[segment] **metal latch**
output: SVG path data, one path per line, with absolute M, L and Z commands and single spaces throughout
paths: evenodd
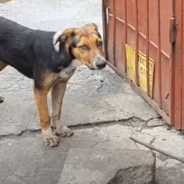
M 109 6 L 107 7 L 106 8 L 106 22 L 108 25 L 109 21 L 109 14 L 110 6 Z
M 177 32 L 176 23 L 176 18 L 175 17 L 171 17 L 170 20 L 170 28 L 169 32 L 170 42 L 172 43 L 176 42 L 176 36 Z

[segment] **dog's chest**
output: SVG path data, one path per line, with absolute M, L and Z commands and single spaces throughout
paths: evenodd
M 60 73 L 59 74 L 59 78 L 60 76 L 61 80 L 66 80 L 70 79 L 70 78 L 74 73 L 77 67 L 81 65 L 81 62 L 77 61 L 79 60 L 74 59 L 70 65 L 66 68 L 61 69 Z
M 69 67 L 62 69 L 61 70 L 59 74 L 60 79 L 62 80 L 66 80 L 70 79 L 70 78 L 73 74 L 75 72 L 76 68 L 72 66 L 69 66 Z

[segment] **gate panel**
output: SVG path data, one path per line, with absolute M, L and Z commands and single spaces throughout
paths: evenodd
M 107 30 L 108 28 L 107 44 L 108 42 L 107 51 L 107 55 L 108 61 L 114 65 L 115 65 L 114 56 L 113 50 L 114 48 L 114 31 L 113 26 L 114 28 L 114 22 L 112 17 L 110 17 L 108 21 Z
M 142 1 L 137 0 L 138 11 L 137 15 L 138 13 L 138 48 L 137 50 L 146 55 L 146 67 L 148 67 L 149 63 L 148 59 L 149 57 L 149 4 L 148 0 L 140 0 Z M 149 78 L 149 72 L 147 69 L 146 73 L 146 77 L 147 83 L 150 79 Z M 149 95 L 150 93 L 150 85 L 147 85 L 147 89 Z M 137 59 L 136 64 L 138 61 Z
M 149 1 L 149 40 L 149 57 L 153 59 L 155 61 L 155 65 L 154 67 L 155 71 L 154 76 L 154 83 L 153 94 L 153 98 L 160 108 L 162 105 L 161 101 L 162 97 L 161 92 L 162 91 L 161 86 L 161 78 L 160 71 L 161 63 L 160 42 L 160 38 L 161 40 L 160 33 L 160 12 L 159 1 L 161 0 L 158 0 L 154 1 Z
M 159 0 L 160 2 L 160 16 L 161 20 L 160 24 L 161 30 L 161 39 L 162 37 L 161 44 L 161 49 L 167 53 L 168 54 L 170 54 L 171 50 L 171 45 L 168 38 L 169 38 L 169 22 L 170 24 L 169 20 L 172 16 L 173 15 L 172 10 L 172 1 L 174 0 L 166 0 L 168 1 L 163 0 Z
M 126 58 L 124 46 L 126 42 L 127 38 L 126 21 L 126 9 L 123 8 L 124 5 L 125 6 L 126 6 L 125 0 L 119 1 L 116 0 L 115 2 L 116 18 L 116 35 L 115 41 L 116 45 L 115 48 L 116 48 L 115 52 L 115 56 L 116 64 L 117 68 L 122 72 L 126 72 Z
M 172 0 L 166 0 L 168 1 L 162 0 L 160 0 L 160 22 L 161 46 L 161 71 L 158 73 L 161 73 L 161 92 L 162 96 L 161 103 L 162 104 L 161 108 L 169 115 L 170 111 L 170 100 L 171 94 L 170 89 L 171 71 L 170 73 L 171 65 L 170 55 L 171 51 L 171 44 L 169 41 L 169 35 L 170 23 L 170 19 L 173 15 L 172 8 Z
M 116 46 L 114 47 L 116 48 L 115 53 L 116 67 L 122 72 L 126 72 L 126 65 L 125 60 L 126 54 L 125 56 L 125 51 L 124 47 L 125 43 L 123 35 L 125 35 L 125 25 L 123 24 L 119 21 L 117 21 L 116 24 L 116 38 L 115 42 Z
M 126 7 L 128 11 L 127 12 L 127 37 L 126 44 L 135 49 L 135 61 L 139 60 L 138 59 L 138 46 L 139 48 L 138 41 L 138 13 L 137 0 L 132 0 L 128 1 L 126 0 L 127 4 L 127 7 Z M 135 66 L 134 73 L 135 71 L 135 76 L 133 79 L 129 79 L 131 80 L 136 84 L 138 85 L 138 64 L 139 63 L 135 62 Z M 127 66 L 127 71 L 129 67 L 128 68 L 127 58 L 126 60 Z
M 136 27 L 135 29 L 136 25 L 136 18 L 135 5 L 135 1 L 133 0 L 129 0 L 131 1 L 127 1 L 127 11 L 128 9 L 127 14 L 127 44 L 128 42 L 130 46 L 134 48 L 136 47 L 136 36 L 135 31 Z

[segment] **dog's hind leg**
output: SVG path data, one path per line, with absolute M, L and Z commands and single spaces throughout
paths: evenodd
M 0 71 L 4 69 L 4 68 L 8 65 L 0 61 Z M 4 98 L 0 96 L 0 103 L 2 103 L 4 99 Z
M 67 84 L 67 82 L 64 82 L 60 81 L 53 86 L 52 91 L 52 120 L 54 128 L 56 128 L 56 133 L 57 133 L 62 136 L 66 136 L 68 137 L 73 135 L 72 131 L 67 127 L 63 125 L 62 124 L 60 119 L 62 106 L 63 99 L 65 92 Z

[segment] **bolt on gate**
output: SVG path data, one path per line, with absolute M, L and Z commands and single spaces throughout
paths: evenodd
M 168 123 L 174 125 L 177 130 L 184 130 L 184 50 L 184 4 L 183 0 L 102 0 L 103 28 L 105 53 L 110 66 L 119 74 L 125 76 L 130 81 L 132 85 L 157 111 Z

